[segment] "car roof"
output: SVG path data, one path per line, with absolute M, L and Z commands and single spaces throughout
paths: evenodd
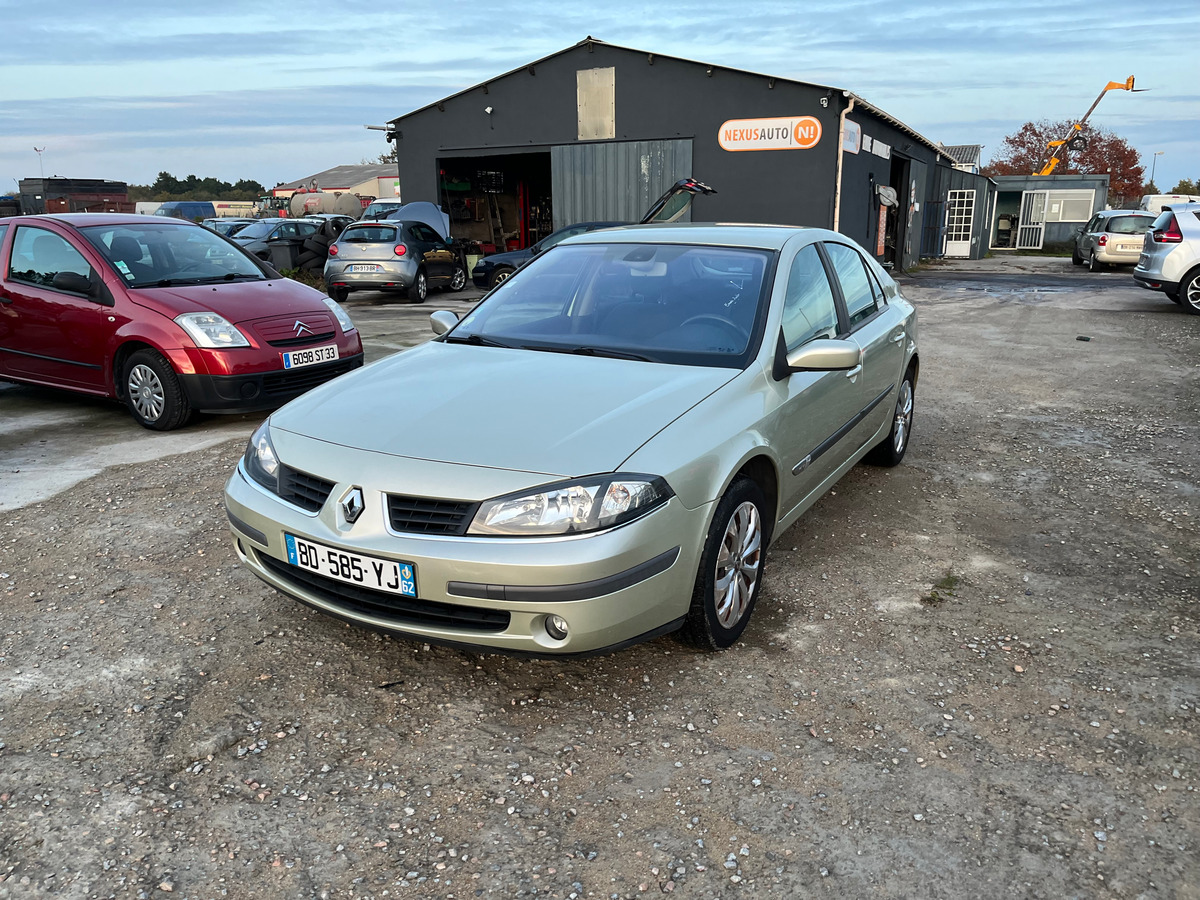
M 1151 211 L 1139 209 L 1121 209 L 1119 210 L 1102 210 L 1096 214 L 1102 217 L 1109 217 L 1123 215 L 1130 215 L 1156 217 L 1157 214 Z
M 40 221 L 54 221 L 77 228 L 81 227 L 101 225 L 140 224 L 168 225 L 180 227 L 204 227 L 189 220 L 166 216 L 114 213 L 54 213 L 20 216 L 0 220 L 0 222 L 34 223 Z
M 664 243 L 757 248 L 773 250 L 780 250 L 787 241 L 801 234 L 817 239 L 852 241 L 837 232 L 803 226 L 788 226 L 761 224 L 720 223 L 675 223 L 635 225 L 590 232 L 564 239 L 559 246 L 595 243 Z

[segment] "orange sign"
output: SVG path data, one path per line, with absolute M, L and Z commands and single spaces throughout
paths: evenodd
M 822 133 L 821 123 L 813 116 L 733 120 L 727 121 L 720 126 L 718 134 L 719 145 L 727 151 L 736 152 L 742 151 L 811 149 L 818 144 Z

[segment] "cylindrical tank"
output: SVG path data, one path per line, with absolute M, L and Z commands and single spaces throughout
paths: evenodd
M 320 191 L 293 194 L 290 203 L 290 211 L 293 218 L 318 213 L 340 214 L 356 218 L 361 214 L 362 208 L 358 195 L 348 192 L 331 192 Z

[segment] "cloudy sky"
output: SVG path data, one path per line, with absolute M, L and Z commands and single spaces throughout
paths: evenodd
M 16 191 L 16 179 L 39 176 L 38 147 L 45 174 L 150 183 L 159 171 L 274 184 L 299 179 L 331 166 L 371 159 L 388 149 L 380 132 L 364 129 L 592 36 L 615 44 L 850 89 L 934 141 L 983 144 L 985 161 L 998 149 L 1002 138 L 1028 120 L 1081 117 L 1106 82 L 1134 75 L 1145 93 L 1110 92 L 1091 118 L 1138 148 L 1148 172 L 1156 151 L 1158 186 L 1168 188 L 1181 178 L 1200 179 L 1200 57 L 1172 36 L 1200 35 L 1200 3 L 1129 0 L 1114 7 L 1078 0 L 1033 3 L 1022 0 L 755 0 L 739 3 L 682 0 L 672 3 L 513 0 L 380 3 L 363 0 L 292 0 L 286 3 L 68 0 L 0 0 L 4 39 L 0 62 L 0 193 Z

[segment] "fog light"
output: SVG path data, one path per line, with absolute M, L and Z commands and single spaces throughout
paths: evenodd
M 549 615 L 545 622 L 545 627 L 548 634 L 551 638 L 561 641 L 566 640 L 568 631 L 568 626 L 566 621 L 561 617 L 557 615 Z

